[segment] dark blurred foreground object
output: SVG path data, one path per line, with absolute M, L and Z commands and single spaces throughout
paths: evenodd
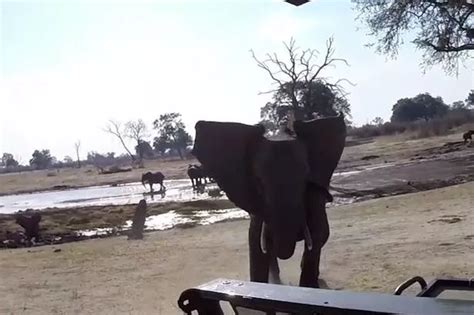
M 285 2 L 287 2 L 293 5 L 298 6 L 299 6 L 304 4 L 310 1 L 308 0 L 285 0 Z
M 128 239 L 143 239 L 143 233 L 146 217 L 147 206 L 146 202 L 143 198 L 139 203 L 137 207 L 132 221 L 132 225 Z
M 242 281 L 226 279 L 218 279 L 184 291 L 179 298 L 178 305 L 185 314 L 212 315 L 220 315 L 224 314 L 219 302 L 228 302 L 237 315 L 243 309 L 257 310 L 273 314 L 280 312 L 295 314 L 355 314 L 359 315 L 364 314 L 457 314 L 474 315 L 474 301 L 451 298 L 436 298 L 445 291 L 474 291 L 474 279 L 435 279 L 428 284 L 423 278 L 417 276 L 405 281 L 395 290 L 394 295 L 378 293 L 350 292 L 352 291 L 319 289 L 281 285 Z M 416 296 L 401 295 L 407 288 L 416 283 L 422 288 Z
M 30 242 L 34 239 L 35 243 L 39 241 L 39 223 L 41 220 L 41 215 L 38 213 L 34 213 L 33 215 L 29 216 L 22 214 L 17 214 L 16 217 L 16 223 L 22 227 L 25 231 L 26 240 Z

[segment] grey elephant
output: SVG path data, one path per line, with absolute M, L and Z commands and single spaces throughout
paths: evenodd
M 167 189 L 166 188 L 163 183 L 164 181 L 165 176 L 160 172 L 151 173 L 153 172 L 147 172 L 143 174 L 142 175 L 141 181 L 144 187 L 146 182 L 147 183 L 148 183 L 150 187 L 150 192 L 153 193 L 153 184 L 159 184 L 160 186 L 160 191 L 164 191 Z
M 195 126 L 196 138 L 192 153 L 202 164 L 233 203 L 250 214 L 249 241 L 250 280 L 257 282 L 269 282 L 269 277 L 279 282 L 279 271 L 277 258 L 285 260 L 293 256 L 296 243 L 304 240 L 305 247 L 302 259 L 299 286 L 318 287 L 320 251 L 329 238 L 329 227 L 326 211 L 326 203 L 332 201 L 332 197 L 328 191 L 330 180 L 342 154 L 345 145 L 346 131 L 345 118 L 341 116 L 294 122 L 295 139 L 282 141 L 273 141 L 264 137 L 264 126 L 227 122 L 198 121 Z

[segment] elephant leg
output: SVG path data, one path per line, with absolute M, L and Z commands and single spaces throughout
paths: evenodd
M 325 199 L 321 194 L 314 193 L 310 199 L 310 211 L 308 219 L 308 226 L 310 230 L 313 246 L 311 252 L 305 245 L 305 247 L 301 263 L 300 286 L 307 287 L 319 288 L 319 284 L 318 281 L 320 272 L 319 270 L 321 250 L 329 238 L 329 226 L 325 206 Z
M 269 279 L 271 283 L 276 284 L 281 284 L 282 282 L 280 278 L 280 271 L 278 263 L 278 259 L 277 259 L 276 255 L 271 255 L 270 261 L 269 264 Z
M 150 193 L 153 193 L 153 183 L 150 182 L 149 184 L 150 188 Z
M 310 252 L 307 248 L 305 248 L 302 259 L 301 264 L 301 271 L 299 285 L 301 287 L 306 287 L 319 288 L 319 282 L 318 284 L 319 274 L 319 268 L 321 249 L 320 247 L 313 244 L 313 248 Z
M 255 216 L 251 216 L 249 230 L 249 251 L 250 273 L 250 281 L 257 282 L 268 283 L 269 277 L 269 272 L 270 256 L 263 253 L 260 247 L 260 242 L 261 232 L 263 220 Z

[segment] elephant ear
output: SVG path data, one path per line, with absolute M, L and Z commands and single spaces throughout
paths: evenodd
M 257 145 L 263 138 L 264 130 L 263 126 L 254 126 L 237 123 L 205 121 L 198 121 L 195 126 L 196 135 L 192 153 L 199 161 L 219 186 L 227 195 L 228 199 L 240 208 L 250 213 L 255 213 L 261 209 L 261 202 L 256 190 L 254 178 L 252 174 L 252 165 L 253 155 Z
M 298 139 L 302 140 L 306 145 L 308 152 L 308 158 L 310 169 L 310 180 L 311 182 L 327 189 L 334 171 L 339 163 L 345 144 L 346 132 L 346 127 L 344 118 L 341 114 L 340 116 L 317 119 L 306 121 L 295 121 L 294 125 L 294 129 Z

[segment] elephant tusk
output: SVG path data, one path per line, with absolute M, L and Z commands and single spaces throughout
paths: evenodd
M 264 222 L 263 221 L 262 226 L 260 238 L 260 247 L 263 254 L 267 254 L 267 250 L 266 237 L 265 238 L 266 232 L 266 223 Z
M 311 251 L 313 247 L 313 244 L 311 234 L 308 226 L 306 225 L 304 230 L 305 244 L 308 250 Z

